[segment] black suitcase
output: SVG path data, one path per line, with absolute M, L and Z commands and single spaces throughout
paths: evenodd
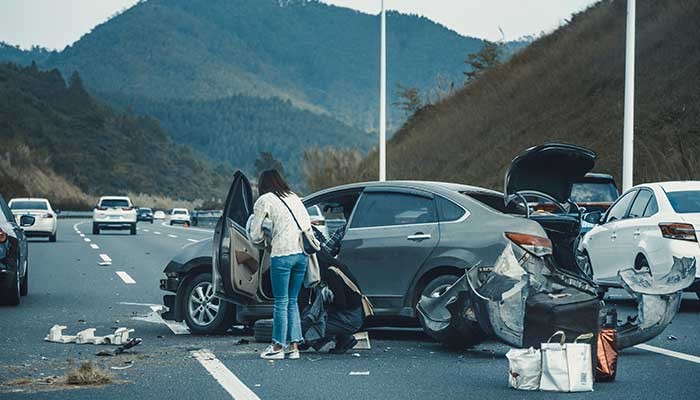
M 539 348 L 541 343 L 546 342 L 553 333 L 560 330 L 565 332 L 567 342 L 573 342 L 580 334 L 592 333 L 597 336 L 600 325 L 600 313 L 602 302 L 594 295 L 575 288 L 566 288 L 555 293 L 536 293 L 529 296 L 526 302 L 526 307 L 523 337 L 523 348 L 532 347 Z M 595 348 L 595 339 L 591 343 Z

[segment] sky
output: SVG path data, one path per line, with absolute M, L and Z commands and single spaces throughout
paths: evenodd
M 384 0 L 386 9 L 422 15 L 464 35 L 494 40 L 513 40 L 526 35 L 537 35 L 543 31 L 548 32 L 559 26 L 574 13 L 586 8 L 598 0 Z M 34 45 L 60 50 L 76 41 L 95 26 L 107 20 L 111 15 L 135 4 L 138 0 L 0 0 L 0 40 L 24 48 Z M 380 9 L 381 0 L 321 0 L 326 3 L 355 9 L 376 15 Z M 499 29 L 503 30 L 504 38 Z

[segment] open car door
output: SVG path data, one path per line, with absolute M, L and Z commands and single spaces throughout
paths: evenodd
M 216 290 L 216 296 L 230 302 L 241 304 L 249 304 L 259 301 L 258 294 L 261 273 L 260 262 L 263 252 L 248 241 L 245 231 L 246 222 L 253 211 L 252 189 L 248 180 L 242 172 L 236 171 L 224 207 L 223 215 L 218 221 L 215 229 L 213 247 L 213 284 Z

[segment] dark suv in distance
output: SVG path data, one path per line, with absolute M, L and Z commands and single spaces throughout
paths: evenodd
M 154 217 L 153 212 L 151 208 L 147 208 L 143 207 L 145 208 L 138 208 L 137 211 L 137 221 L 141 221 L 153 223 L 154 221 Z

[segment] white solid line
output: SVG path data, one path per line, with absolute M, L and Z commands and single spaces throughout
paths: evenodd
M 633 347 L 652 352 L 684 360 L 700 364 L 700 357 L 686 354 L 653 346 L 645 344 L 639 344 Z
M 191 242 L 197 243 L 198 241 L 199 240 L 191 239 L 188 238 L 187 240 Z
M 113 260 L 106 254 L 101 254 L 99 255 L 103 262 L 110 262 Z
M 146 303 L 128 302 L 119 302 L 116 304 L 125 305 L 140 306 L 151 307 L 151 308 L 155 306 L 156 307 L 163 307 L 162 305 L 151 303 Z
M 169 234 L 166 236 L 173 238 L 177 238 L 177 236 L 175 235 Z
M 157 231 L 152 232 L 157 235 L 160 235 L 161 233 Z
M 99 249 L 99 246 L 93 243 L 90 244 L 90 245 L 92 249 Z
M 87 238 L 84 238 L 84 241 L 87 242 L 91 242 L 91 239 Z
M 259 400 L 259 397 L 244 384 L 208 349 L 203 349 L 190 352 L 200 363 L 215 379 L 231 396 L 234 400 Z
M 176 335 L 191 334 L 186 324 L 182 322 L 171 321 L 163 319 L 161 313 L 167 309 L 164 305 L 151 305 L 150 307 L 152 311 L 156 313 L 160 318 L 163 323 Z
M 125 284 L 134 284 L 136 283 L 134 279 L 128 275 L 129 274 L 123 271 L 115 271 L 118 276 L 123 280 Z

